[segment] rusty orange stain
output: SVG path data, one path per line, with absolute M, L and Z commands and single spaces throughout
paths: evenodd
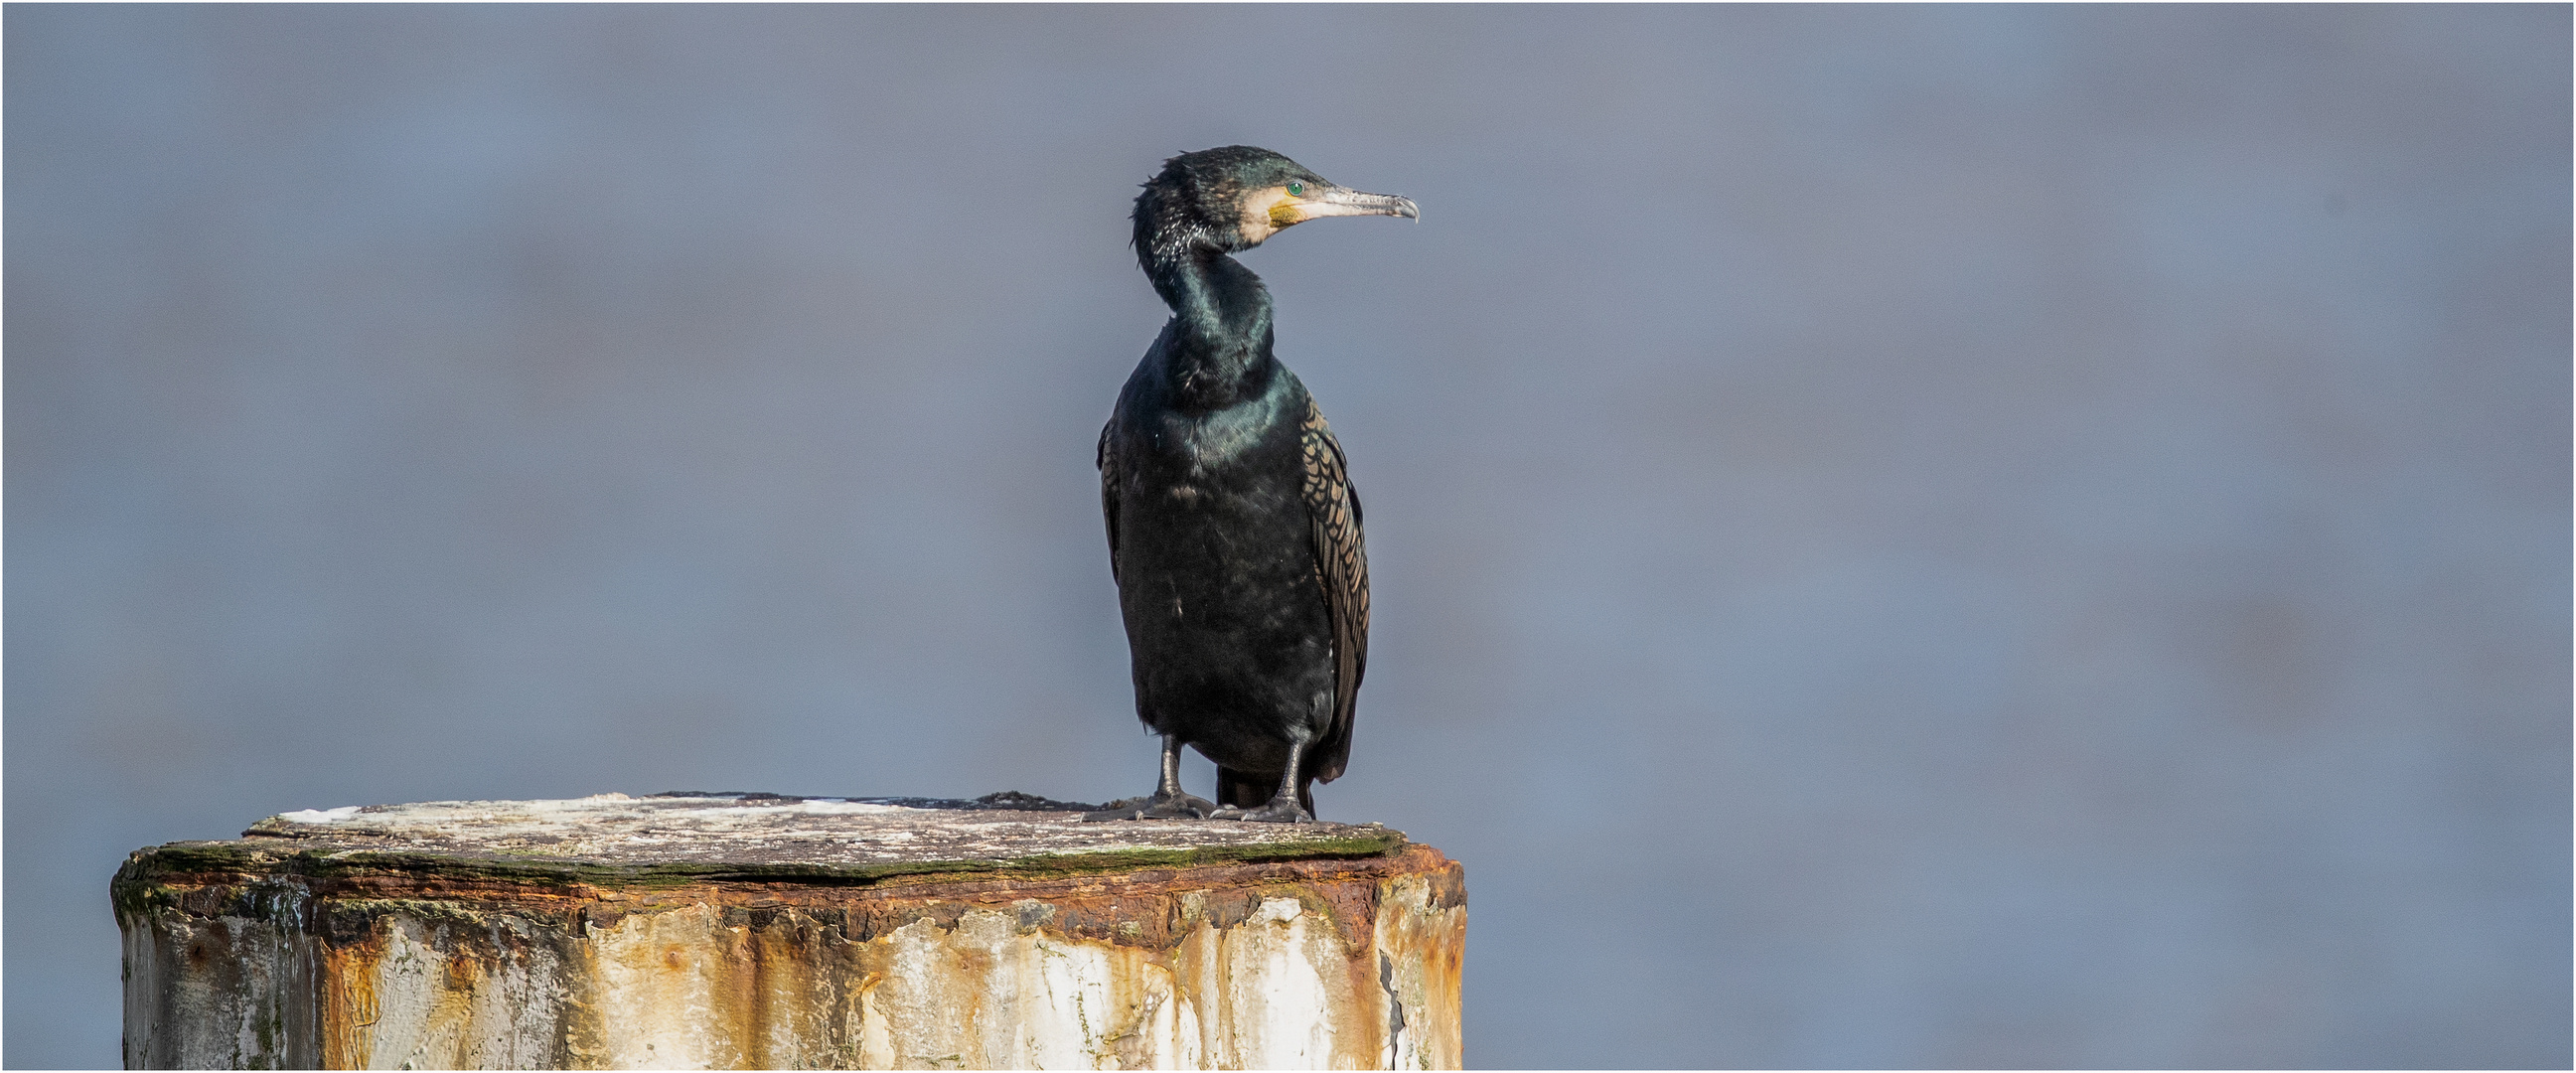
M 1254 980 L 1264 965 L 1309 963 L 1333 1029 L 1318 1062 L 1369 1068 L 1391 1061 L 1451 1069 L 1461 1062 L 1458 1007 L 1465 912 L 1463 869 L 1431 848 L 1411 845 L 1385 857 L 1150 869 L 1054 877 L 909 876 L 858 886 L 789 882 L 704 882 L 625 890 L 388 872 L 298 879 L 315 917 L 339 921 L 307 937 L 321 985 L 313 1023 L 321 1066 L 341 1069 L 400 1062 L 598 1067 L 647 1062 L 746 1067 L 984 1064 L 1032 1009 L 1070 1010 L 1083 1064 L 1112 1069 L 1171 1059 L 1175 1045 L 1204 1064 L 1246 1061 L 1247 1028 L 1218 1024 L 1261 996 L 1227 997 L 1224 980 Z M 183 896 L 126 927 L 160 928 L 202 906 L 217 921 L 251 877 L 220 873 L 166 878 Z M 201 938 L 170 948 L 161 975 L 179 979 L 222 957 Z M 406 1038 L 385 1038 L 385 989 L 397 978 L 409 983 Z M 439 963 L 421 969 L 387 963 L 398 926 L 406 956 L 419 949 Z M 635 1026 L 659 1018 L 687 1025 L 679 1036 L 640 1035 Z M 929 970 L 897 963 L 909 948 L 940 950 Z M 514 1012 L 511 1003 L 554 1003 L 548 1018 Z

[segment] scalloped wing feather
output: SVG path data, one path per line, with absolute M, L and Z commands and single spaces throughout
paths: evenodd
M 1114 584 L 1119 582 L 1119 530 L 1118 467 L 1113 448 L 1113 431 L 1116 425 L 1115 416 L 1104 426 L 1096 450 L 1096 463 L 1101 479 L 1101 495 Z
M 1360 503 L 1348 476 L 1345 455 L 1313 399 L 1309 397 L 1302 427 L 1303 495 L 1313 528 L 1317 575 L 1331 622 L 1336 675 L 1334 722 L 1317 745 L 1311 770 L 1318 779 L 1330 782 L 1345 770 L 1355 717 L 1355 698 L 1365 671 L 1370 598 Z

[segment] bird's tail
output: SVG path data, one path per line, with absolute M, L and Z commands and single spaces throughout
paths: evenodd
M 1274 791 L 1278 780 L 1274 777 L 1266 779 L 1257 775 L 1249 774 L 1220 766 L 1217 771 L 1218 805 L 1248 809 L 1256 808 L 1266 803 Z
M 1247 809 L 1258 808 L 1268 803 L 1276 792 L 1281 777 L 1275 775 L 1242 772 L 1220 766 L 1217 770 L 1218 805 Z M 1298 787 L 1300 803 L 1310 815 L 1314 814 L 1315 806 L 1311 791 L 1312 776 L 1301 772 Z

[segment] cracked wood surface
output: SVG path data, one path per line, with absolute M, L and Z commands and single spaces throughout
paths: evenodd
M 247 843 L 282 839 L 269 850 L 355 860 L 428 856 L 531 871 L 780 874 L 864 878 L 913 872 L 1108 867 L 1139 863 L 1202 863 L 1380 855 L 1402 844 L 1402 835 L 1374 825 L 1318 824 L 1285 825 L 1220 821 L 1083 822 L 1079 815 L 1093 806 L 1004 792 L 974 801 L 903 798 L 804 798 L 762 794 L 670 794 L 639 798 L 613 793 L 571 800 L 437 802 L 289 812 L 260 821 L 244 832 Z

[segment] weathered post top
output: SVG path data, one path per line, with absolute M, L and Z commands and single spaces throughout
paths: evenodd
M 174 843 L 134 853 L 112 884 L 126 957 L 126 1064 L 135 1067 L 1020 1067 L 1454 1067 L 1459 1063 L 1458 974 L 1466 915 L 1457 864 L 1380 826 L 1189 821 L 1081 822 L 1079 805 L 1005 793 L 974 801 L 801 798 L 759 794 L 605 795 L 572 800 L 448 802 L 291 812 L 255 823 L 239 841 Z

